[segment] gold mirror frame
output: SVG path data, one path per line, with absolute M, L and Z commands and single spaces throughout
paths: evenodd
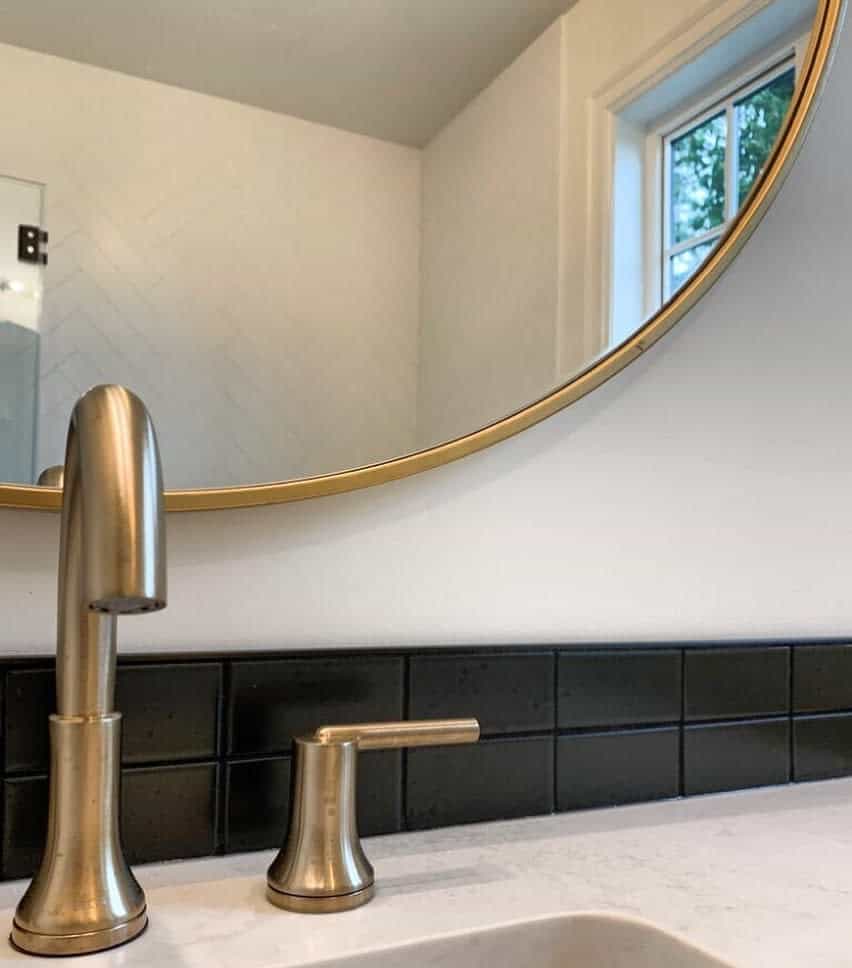
M 166 491 L 167 509 L 173 511 L 215 510 L 282 503 L 335 494 L 386 483 L 446 464 L 509 438 L 561 410 L 609 380 L 666 334 L 718 279 L 742 247 L 764 215 L 796 158 L 820 95 L 844 13 L 846 0 L 820 0 L 805 62 L 791 110 L 769 162 L 736 219 L 702 267 L 677 294 L 629 338 L 560 387 L 526 407 L 483 428 L 437 446 L 375 464 L 315 477 L 240 487 Z M 0 506 L 56 511 L 61 508 L 62 489 L 19 485 L 0 485 Z

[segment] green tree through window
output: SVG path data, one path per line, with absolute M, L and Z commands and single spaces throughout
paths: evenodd
M 727 126 L 726 117 L 724 112 L 698 126 L 672 142 L 672 237 L 674 242 L 679 243 L 721 225 L 725 219 L 725 187 Z
M 783 124 L 792 101 L 795 84 L 795 72 L 792 68 L 736 105 L 738 136 L 738 205 L 742 205 L 757 178 L 763 169 Z

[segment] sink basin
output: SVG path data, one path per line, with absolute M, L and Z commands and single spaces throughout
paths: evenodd
M 405 945 L 322 963 L 325 968 L 443 968 L 734 968 L 728 964 L 678 938 L 642 921 L 604 914 L 576 914 L 523 922 L 499 928 L 458 934 L 433 940 Z

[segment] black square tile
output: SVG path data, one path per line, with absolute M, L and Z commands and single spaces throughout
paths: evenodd
M 4 819 L 2 841 L 2 876 L 7 880 L 32 876 L 41 860 L 46 839 L 49 793 L 49 782 L 47 777 L 27 777 L 4 780 Z
M 279 757 L 270 759 L 242 761 L 228 764 L 227 810 L 228 814 L 227 852 L 236 852 L 281 847 L 287 829 L 290 807 L 291 757 Z M 365 752 L 359 756 L 358 773 L 358 826 L 361 837 L 397 832 L 401 829 L 402 755 L 400 751 Z
M 755 787 L 789 782 L 791 773 L 790 754 L 790 729 L 788 720 L 768 720 L 723 724 L 689 726 L 684 728 L 684 792 L 689 795 Z
M 290 807 L 291 777 L 291 757 L 279 757 L 261 760 L 250 760 L 232 763 L 227 765 L 227 807 L 226 850 L 231 853 L 281 847 L 287 829 Z
M 553 811 L 553 737 L 522 737 L 509 739 L 490 739 L 471 745 L 415 749 L 408 752 L 407 783 L 407 826 L 411 829 L 423 829 L 458 824 L 545 814 Z
M 399 750 L 369 751 L 358 754 L 358 798 L 357 805 L 359 832 L 364 837 L 399 832 L 402 828 L 403 752 Z
M 555 661 L 552 653 L 492 654 L 483 653 L 466 656 L 430 655 L 411 658 L 410 665 L 409 717 L 415 719 L 474 717 L 479 720 L 483 735 L 522 732 L 539 732 L 553 729 L 555 725 Z
M 122 755 L 124 763 L 165 762 L 211 758 L 217 755 L 217 730 L 219 717 L 222 671 L 219 663 L 174 663 L 169 664 L 118 666 L 116 687 L 116 709 L 122 713 Z M 55 711 L 55 675 L 53 669 L 10 670 L 7 675 L 6 688 L 7 703 L 5 764 L 7 772 L 45 772 L 49 765 L 48 716 Z
M 794 751 L 794 780 L 799 781 L 812 781 L 852 775 L 852 715 L 834 715 L 798 717 L 793 720 Z
M 786 648 L 750 648 L 740 649 L 715 648 L 686 651 L 684 663 L 684 700 L 686 720 L 728 719 L 778 715 L 789 712 L 790 674 L 790 650 Z
M 210 855 L 217 850 L 217 764 L 202 764 L 127 769 L 122 772 L 121 816 L 123 845 L 128 862 L 133 864 Z
M 5 687 L 6 673 L 6 669 L 0 668 L 0 748 L 5 747 L 5 713 L 5 695 L 6 691 Z
M 48 718 L 55 710 L 55 676 L 52 668 L 36 669 L 12 669 L 7 672 L 5 690 L 5 772 L 46 772 L 49 764 L 49 739 Z
M 559 737 L 557 748 L 557 809 L 562 811 L 675 797 L 679 794 L 680 754 L 680 727 L 575 734 Z
M 681 677 L 682 659 L 680 650 L 653 650 L 625 651 L 564 652 L 560 654 L 558 678 L 558 724 L 561 729 L 670 723 L 679 722 L 681 717 Z
M 794 649 L 793 660 L 793 711 L 802 713 L 828 711 L 852 710 L 852 645 L 834 645 L 830 646 L 799 646 Z
M 222 666 L 218 663 L 180 663 L 119 666 L 116 687 L 116 709 L 123 713 L 122 761 L 129 764 L 211 759 L 218 755 L 217 739 L 222 687 Z
M 241 755 L 251 755 L 289 752 L 293 737 L 311 732 L 319 726 L 369 721 L 401 720 L 403 713 L 403 661 L 398 657 L 353 656 L 325 658 L 238 661 L 233 664 L 229 705 L 229 753 Z

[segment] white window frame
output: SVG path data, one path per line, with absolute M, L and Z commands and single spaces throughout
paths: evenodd
M 736 105 L 793 68 L 798 79 L 800 57 L 797 43 L 785 47 L 699 101 L 692 104 L 677 116 L 655 131 L 652 137 L 661 156 L 662 182 L 660 217 L 660 249 L 654 260 L 659 282 L 653 287 L 662 295 L 662 301 L 668 300 L 674 293 L 671 283 L 670 261 L 678 254 L 709 242 L 715 244 L 722 236 L 740 211 L 738 178 L 739 156 Z M 727 129 L 725 179 L 725 214 L 723 222 L 718 226 L 678 243 L 674 243 L 671 238 L 672 223 L 671 158 L 672 144 L 685 134 L 711 119 L 724 115 Z
M 577 357 L 576 275 L 560 267 L 558 321 L 556 337 L 557 379 L 564 379 L 629 334 L 619 332 L 614 312 L 615 234 L 615 168 L 624 111 L 638 99 L 767 8 L 767 0 L 719 0 L 706 6 L 699 16 L 686 17 L 679 28 L 642 53 L 630 67 L 605 80 L 586 101 L 587 122 L 585 133 L 586 174 L 585 187 L 585 237 L 583 243 L 583 319 L 580 337 L 582 353 Z M 662 120 L 648 128 L 635 127 L 633 134 L 646 137 L 641 169 L 642 184 L 641 237 L 637 256 L 641 276 L 638 287 L 637 316 L 650 317 L 662 306 L 661 272 L 663 163 L 660 139 L 649 136 Z M 576 242 L 565 230 L 576 221 L 577 190 L 566 188 L 568 174 L 563 167 L 560 189 L 560 253 L 571 251 Z M 795 50 L 798 75 L 810 44 L 810 27 L 802 24 L 803 35 L 793 33 L 767 52 L 786 46 Z M 567 158 L 576 150 L 577 130 L 563 122 L 561 138 L 563 155 Z M 743 68 L 749 67 L 749 53 L 744 54 Z M 766 48 L 754 57 L 766 58 Z

